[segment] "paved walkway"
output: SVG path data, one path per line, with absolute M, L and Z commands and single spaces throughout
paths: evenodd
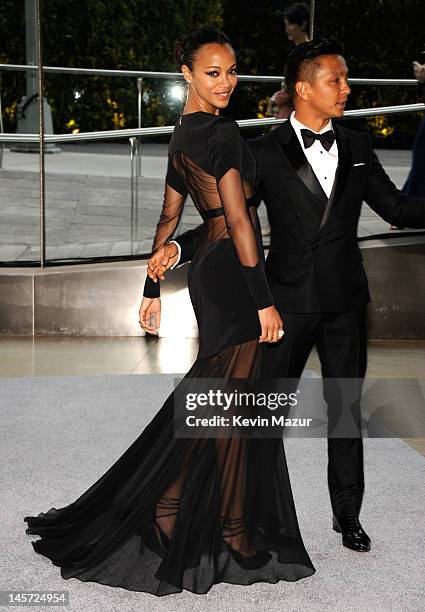
M 62 153 L 46 155 L 46 201 L 47 259 L 60 259 L 101 256 L 116 256 L 149 252 L 162 201 L 167 149 L 167 144 L 144 143 L 142 154 L 142 177 L 138 179 L 138 220 L 131 235 L 131 196 L 129 147 L 127 143 L 89 143 L 62 146 Z M 37 260 L 39 256 L 39 197 L 38 155 L 6 150 L 0 175 L 0 261 L 12 261 Z M 397 186 L 401 187 L 410 169 L 411 151 L 384 151 L 377 151 L 382 163 Z M 359 236 L 366 236 L 389 231 L 389 226 L 365 205 L 362 212 L 359 228 Z M 192 203 L 188 201 L 179 226 L 179 233 L 197 225 L 200 219 Z M 265 207 L 261 206 L 258 212 L 264 226 L 266 218 Z

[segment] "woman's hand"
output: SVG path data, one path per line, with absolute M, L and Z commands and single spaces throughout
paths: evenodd
M 164 280 L 164 272 L 172 266 L 177 261 L 178 251 L 177 245 L 173 243 L 171 244 L 167 244 L 156 251 L 149 260 L 147 266 L 147 275 L 155 282 L 159 280 Z
M 415 61 L 413 63 L 414 77 L 420 82 L 425 82 L 425 64 L 420 64 L 419 62 Z
M 277 310 L 274 305 L 271 306 L 258 311 L 261 327 L 261 335 L 258 342 L 268 342 L 270 343 L 279 341 L 283 335 L 283 322 Z
M 158 335 L 158 331 L 160 326 L 161 314 L 161 303 L 160 298 L 151 298 L 143 297 L 139 311 L 139 321 L 142 328 L 148 333 Z

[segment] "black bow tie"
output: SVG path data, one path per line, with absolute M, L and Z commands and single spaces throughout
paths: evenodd
M 319 134 L 315 133 L 310 130 L 306 129 L 301 129 L 301 133 L 304 145 L 306 149 L 313 145 L 315 140 L 319 140 L 325 150 L 329 151 L 335 141 L 335 134 L 333 130 L 329 130 L 323 133 Z

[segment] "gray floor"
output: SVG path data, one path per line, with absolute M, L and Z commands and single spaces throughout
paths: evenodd
M 70 610 L 81 611 L 169 611 L 198 610 L 231 611 L 289 610 L 296 611 L 365 610 L 418 612 L 423 610 L 425 561 L 424 557 L 425 459 L 400 440 L 365 439 L 365 471 L 367 487 L 362 512 L 362 522 L 374 541 L 372 551 L 367 554 L 355 553 L 342 547 L 339 535 L 330 529 L 330 511 L 326 481 L 326 440 L 287 439 L 285 446 L 301 532 L 316 569 L 316 575 L 294 583 L 258 584 L 247 587 L 219 584 L 203 597 L 187 593 L 160 599 L 153 596 L 76 580 L 62 581 L 57 568 L 46 559 L 35 554 L 29 541 L 36 537 L 24 534 L 23 516 L 70 503 L 93 483 L 126 449 L 150 420 L 172 387 L 173 376 L 109 376 L 17 378 L 1 378 L 0 383 L 1 446 L 2 474 L 1 538 L 0 577 L 1 589 L 69 590 Z
M 60 154 L 51 154 L 46 157 L 46 197 L 47 259 L 59 259 L 102 256 L 115 256 L 149 252 L 162 201 L 167 148 L 165 144 L 144 143 L 142 153 L 142 176 L 138 181 L 138 218 L 131 233 L 131 208 L 130 163 L 128 145 L 112 143 L 96 145 L 89 143 L 85 145 L 67 145 Z M 6 150 L 0 176 L 0 261 L 36 261 L 39 257 L 39 200 L 38 154 L 20 153 Z M 410 169 L 411 151 L 393 151 L 381 150 L 378 154 L 385 168 L 397 186 L 401 187 Z M 359 236 L 367 236 L 388 231 L 390 227 L 365 204 L 360 221 Z M 187 202 L 178 232 L 184 231 L 199 224 L 200 219 L 191 202 Z M 266 209 L 261 205 L 259 212 L 262 223 L 266 225 Z
M 100 337 L 44 336 L 27 337 L 17 336 L 0 336 L 0 378 L 18 378 L 56 376 L 87 376 L 110 375 L 169 374 L 188 371 L 196 357 L 198 346 L 197 338 L 166 337 L 154 338 L 148 336 L 134 337 Z M 425 370 L 425 341 L 369 341 L 367 376 L 372 379 L 399 379 L 403 378 L 424 380 Z M 404 439 L 414 449 L 425 457 L 425 439 L 417 436 Z M 321 371 L 317 352 L 313 350 L 306 364 L 307 369 L 319 376 Z

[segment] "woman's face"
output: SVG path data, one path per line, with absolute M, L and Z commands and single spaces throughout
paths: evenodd
M 284 19 L 285 27 L 285 31 L 287 36 L 290 41 L 295 42 L 301 38 L 305 37 L 306 33 L 305 29 L 306 25 L 305 23 L 301 26 L 295 23 L 290 23 L 286 17 Z
M 209 112 L 216 113 L 220 110 L 227 107 L 232 93 L 237 84 L 236 60 L 234 51 L 229 44 L 210 43 L 202 46 L 197 53 L 191 70 L 184 64 L 182 68 L 185 79 L 189 84 L 189 96 L 187 100 L 200 106 Z

